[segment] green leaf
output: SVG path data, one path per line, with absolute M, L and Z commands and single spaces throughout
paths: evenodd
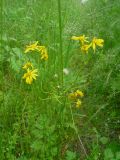
M 57 154 L 57 147 L 53 147 L 55 148 L 52 148 L 52 156 L 56 156 Z
M 116 152 L 116 159 L 119 160 L 120 160 L 120 152 Z
M 22 156 L 23 157 L 20 157 L 16 160 L 27 160 L 27 158 Z
M 73 152 L 68 150 L 66 153 L 66 160 L 74 160 L 76 157 L 76 153 Z
M 22 53 L 20 49 L 18 48 L 14 48 L 12 49 L 14 53 L 15 53 L 17 57 L 21 58 L 23 54 Z
M 112 158 L 113 160 L 114 156 L 114 155 L 111 149 L 109 148 L 107 148 L 104 153 L 104 156 L 105 160 L 110 160 Z
M 39 141 L 34 141 L 32 145 L 31 144 L 31 148 L 35 150 L 35 151 L 39 151 L 42 147 L 43 149 L 43 144 Z
M 106 137 L 101 137 L 100 139 L 101 143 L 105 145 L 106 144 L 108 143 L 108 138 Z

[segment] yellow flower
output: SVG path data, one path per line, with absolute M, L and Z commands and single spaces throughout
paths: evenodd
M 32 68 L 33 70 L 33 66 L 31 62 L 27 62 L 22 68 L 26 70 L 29 68 Z
M 38 46 L 37 50 L 38 48 L 38 51 L 42 52 L 41 53 L 41 59 L 46 60 L 48 60 L 48 55 L 47 50 L 45 46 Z
M 76 36 L 72 36 L 71 39 L 74 40 L 79 40 L 82 44 L 82 46 L 85 42 L 89 42 L 85 39 L 89 38 L 84 36 L 86 35 L 83 35 L 78 37 Z
M 82 102 L 78 99 L 76 103 L 76 107 L 79 108 L 81 106 Z
M 38 41 L 36 41 L 36 42 L 30 45 L 27 45 L 25 51 L 25 53 L 28 53 L 29 51 L 33 51 L 37 49 L 38 47 Z
M 48 55 L 46 51 L 45 53 L 41 55 L 41 59 L 44 59 L 45 61 L 48 60 Z
M 98 39 L 94 37 L 92 41 L 91 45 L 95 53 L 96 47 L 96 46 L 103 47 L 104 40 L 102 39 Z
M 45 52 L 43 51 L 47 48 L 44 46 L 38 46 L 37 49 L 38 51 L 43 52 Z
M 82 91 L 78 90 L 75 92 L 77 98 L 78 97 L 83 97 L 84 95 Z
M 36 50 L 40 52 L 41 54 L 41 59 L 48 60 L 48 55 L 47 50 L 45 46 L 42 46 L 38 45 L 38 41 L 34 42 L 36 43 L 26 46 L 25 53 L 29 53 L 27 52 Z
M 28 68 L 27 71 L 28 72 L 24 74 L 22 78 L 27 80 L 26 81 L 27 84 L 30 84 L 34 81 L 32 80 L 36 80 L 36 77 L 39 75 L 37 74 L 38 70 L 37 69 L 31 70 Z
M 91 44 L 88 45 L 86 44 L 81 47 L 81 51 L 85 53 L 88 53 L 88 51 L 91 46 Z
M 79 97 L 83 97 L 84 95 L 82 91 L 78 90 L 76 92 L 70 93 L 68 97 L 73 100 Z
M 75 93 L 71 93 L 68 95 L 69 99 L 73 99 L 72 100 L 76 98 L 76 97 Z
M 79 40 L 79 37 L 75 36 L 72 36 L 71 39 L 74 40 Z

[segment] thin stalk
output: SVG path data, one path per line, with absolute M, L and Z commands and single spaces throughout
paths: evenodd
M 76 126 L 75 125 L 75 123 L 72 110 L 71 105 L 70 106 L 70 110 L 73 124 L 74 128 L 75 127 L 75 131 L 79 141 L 80 145 L 81 146 L 86 157 L 88 157 L 86 150 L 82 141 L 78 132 L 78 130 Z
M 63 48 L 62 35 L 62 21 L 61 16 L 62 18 L 61 11 L 61 0 L 58 0 L 58 12 L 59 26 L 59 39 L 60 49 L 59 47 L 60 55 L 60 67 L 61 79 L 61 83 L 63 87 Z
M 0 19 L 0 23 L 1 23 L 1 33 L 0 33 L 1 35 L 0 34 L 1 46 L 0 46 L 0 51 L 2 51 L 2 33 L 3 33 L 3 17 L 2 17 L 2 10 L 3 10 L 3 1 L 1 0 L 0 5 L 1 7 L 0 7 L 0 17 L 1 19 Z M 3 71 L 3 67 L 2 67 L 2 71 Z M 4 66 L 2 65 L 2 66 Z
M 1 0 L 0 5 L 1 6 L 0 11 L 0 15 L 1 21 L 0 19 L 1 23 L 0 21 L 1 25 L 1 31 L 0 35 L 1 33 L 0 37 L 1 43 L 0 49 L 1 53 L 0 54 L 4 54 L 2 52 L 2 48 L 4 44 L 2 43 L 4 43 L 2 39 L 3 33 L 3 25 L 4 21 L 3 17 L 4 19 L 3 14 L 3 0 Z M 2 86 L 3 94 L 3 106 L 5 104 L 4 101 L 4 86 L 5 88 L 4 81 L 4 69 L 3 60 L 2 63 L 1 69 L 2 73 L 2 77 L 3 87 Z

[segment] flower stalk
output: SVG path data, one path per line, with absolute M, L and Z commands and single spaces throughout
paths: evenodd
M 59 40 L 60 48 L 59 46 L 60 58 L 60 67 L 61 79 L 61 83 L 63 87 L 63 49 L 62 36 L 62 21 L 61 16 L 62 18 L 61 11 L 61 0 L 58 0 L 58 12 L 59 26 Z

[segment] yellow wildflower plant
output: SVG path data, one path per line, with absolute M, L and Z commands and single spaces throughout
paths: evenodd
M 36 50 L 37 51 L 41 53 L 41 59 L 46 61 L 47 59 L 48 61 L 48 55 L 47 50 L 45 46 L 42 46 L 38 45 L 38 41 L 36 41 L 36 42 L 30 45 L 27 45 L 25 51 L 25 53 L 29 53 L 28 52 Z
M 86 44 L 81 47 L 81 51 L 85 53 L 88 53 L 88 51 L 91 46 L 91 44 L 87 45 L 89 44 Z
M 102 39 L 98 39 L 94 37 L 92 41 L 91 45 L 95 53 L 96 47 L 96 46 L 103 47 L 104 40 Z
M 82 91 L 78 90 L 75 92 L 76 97 L 83 97 L 84 95 Z
M 78 90 L 72 93 L 70 93 L 68 97 L 70 97 L 68 98 L 73 100 L 79 97 L 83 97 L 84 95 L 82 91 Z
M 44 61 L 48 60 L 48 55 L 46 51 L 44 54 L 41 54 L 41 59 L 46 60 Z
M 73 103 L 75 103 L 77 109 L 78 108 L 80 107 L 82 103 L 80 99 L 84 96 L 84 93 L 78 89 L 77 91 L 76 89 L 76 91 L 69 94 L 68 97 L 71 101 L 72 100 Z
M 48 55 L 47 50 L 45 46 L 40 46 L 36 49 L 39 49 L 37 50 L 41 52 L 41 59 L 46 60 L 44 61 L 48 60 Z
M 70 93 L 68 96 L 69 99 L 74 100 L 76 97 L 75 93 Z
M 74 40 L 79 40 L 82 44 L 82 46 L 85 42 L 89 42 L 86 40 L 89 38 L 84 36 L 86 35 L 82 35 L 78 37 L 76 36 L 72 36 L 71 39 Z
M 24 74 L 22 78 L 25 79 L 27 84 L 32 84 L 33 80 L 36 80 L 37 75 L 38 76 L 37 72 L 38 74 L 38 70 L 36 69 L 32 70 L 34 69 L 30 70 L 28 67 L 27 71 L 28 72 Z
M 37 49 L 38 51 L 43 52 L 47 49 L 46 48 L 45 46 L 38 46 Z
M 76 108 L 79 108 L 80 107 L 82 103 L 81 100 L 78 99 L 76 102 Z
M 25 51 L 25 53 L 27 53 L 31 51 L 37 50 L 38 46 L 38 41 L 36 41 L 36 42 L 30 45 L 27 45 Z
M 31 62 L 28 62 L 25 64 L 24 65 L 22 68 L 26 70 L 29 68 L 32 68 L 33 70 L 33 66 Z

